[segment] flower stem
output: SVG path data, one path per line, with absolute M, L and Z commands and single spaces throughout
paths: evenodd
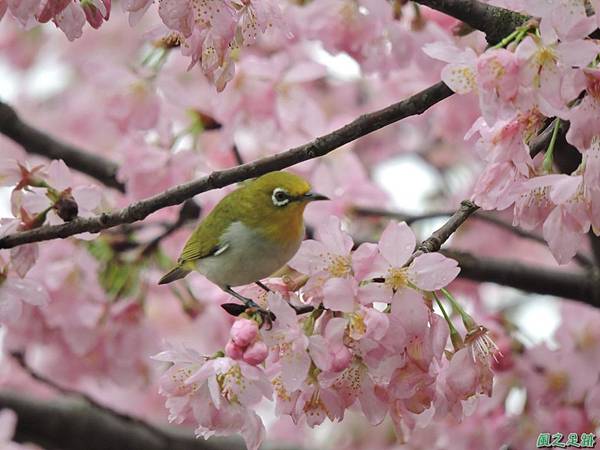
M 514 41 L 518 43 L 522 40 L 529 30 L 534 26 L 535 26 L 533 22 L 529 21 L 521 26 L 516 28 L 514 31 L 503 39 L 497 44 L 492 47 L 494 49 L 501 48 L 505 48 L 509 44 Z
M 437 296 L 435 292 L 432 292 L 434 298 L 438 306 L 441 310 L 443 316 L 449 327 L 451 341 L 453 345 L 455 351 L 458 351 L 459 349 L 464 347 L 464 343 L 459 333 L 453 324 L 441 302 Z
M 492 47 L 493 49 L 502 48 L 506 47 L 509 43 L 513 41 L 520 32 L 520 29 L 517 29 L 503 39 L 498 43 Z
M 455 298 L 447 289 L 443 288 L 442 287 L 441 291 L 446 297 L 453 307 L 456 309 L 460 316 L 467 331 L 470 331 L 477 328 L 477 324 L 473 318 L 466 312 Z
M 550 142 L 543 161 L 543 169 L 544 173 L 552 173 L 553 158 L 553 154 L 558 133 L 560 126 L 560 119 L 556 118 Z

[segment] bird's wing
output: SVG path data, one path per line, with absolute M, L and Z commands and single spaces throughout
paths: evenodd
M 232 204 L 235 199 L 235 191 L 224 198 L 198 226 L 189 238 L 184 247 L 178 261 L 180 265 L 210 256 L 218 255 L 227 250 L 229 244 L 221 241 L 221 237 L 229 225 L 234 219 Z
M 179 262 L 183 264 L 184 263 L 220 254 L 227 249 L 228 245 L 219 243 L 218 238 L 208 237 L 201 223 L 199 226 L 191 236 L 186 243 L 179 258 Z

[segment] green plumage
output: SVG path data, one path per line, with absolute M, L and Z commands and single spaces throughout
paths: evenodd
M 164 284 L 182 278 L 190 272 L 197 269 L 197 262 L 203 258 L 229 251 L 224 246 L 229 243 L 222 242 L 222 236 L 233 223 L 239 222 L 268 239 L 273 239 L 273 245 L 280 245 L 285 249 L 285 244 L 281 240 L 301 238 L 302 228 L 302 213 L 307 202 L 295 202 L 284 208 L 276 207 L 272 201 L 273 189 L 283 186 L 290 195 L 302 195 L 309 191 L 310 185 L 303 179 L 287 172 L 272 172 L 246 183 L 223 198 L 197 227 L 188 239 L 174 268 L 160 280 L 158 284 Z

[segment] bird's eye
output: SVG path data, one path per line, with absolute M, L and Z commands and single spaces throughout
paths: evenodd
M 274 205 L 279 207 L 281 206 L 285 206 L 290 201 L 290 197 L 288 193 L 283 189 L 279 188 L 276 188 L 273 192 L 272 196 L 272 200 Z

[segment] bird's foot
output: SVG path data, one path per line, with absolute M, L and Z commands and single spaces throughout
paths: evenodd
M 235 316 L 238 316 L 243 313 L 258 314 L 262 320 L 262 324 L 267 324 L 269 330 L 272 326 L 272 323 L 276 318 L 273 313 L 261 307 L 252 299 L 245 297 L 231 289 L 231 287 L 226 287 L 225 291 L 239 300 L 244 304 L 242 305 L 231 303 L 222 304 L 221 306 L 229 313 Z
M 311 312 L 315 309 L 313 306 L 309 305 L 301 305 L 297 306 L 292 304 L 293 303 L 288 302 L 288 303 L 295 311 L 297 315 L 305 314 L 306 313 Z M 261 288 L 266 292 L 272 292 L 272 290 L 267 286 L 261 282 L 256 280 L 255 284 Z

